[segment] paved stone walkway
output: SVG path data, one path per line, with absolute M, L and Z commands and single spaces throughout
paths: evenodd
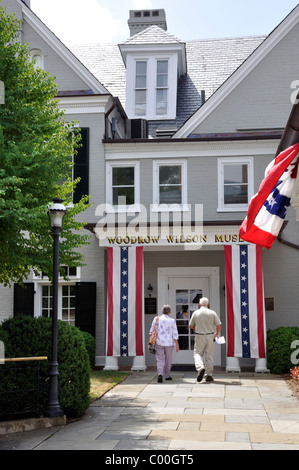
M 148 371 L 133 374 L 120 384 L 92 404 L 81 419 L 65 426 L 5 435 L 0 436 L 0 450 L 12 449 L 59 450 L 104 450 L 109 451 L 128 450 L 150 450 L 156 452 L 163 450 L 299 450 L 299 400 L 293 395 L 282 378 L 269 374 L 242 373 L 238 374 L 214 374 L 215 382 L 209 384 L 204 382 L 196 383 L 196 372 L 172 372 L 173 380 L 157 383 L 156 373 Z

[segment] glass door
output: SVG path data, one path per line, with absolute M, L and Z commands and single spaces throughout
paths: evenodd
M 194 335 L 189 328 L 189 321 L 193 312 L 199 308 L 199 301 L 201 297 L 209 297 L 209 278 L 203 278 L 169 278 L 169 304 L 172 309 L 171 317 L 175 318 L 178 330 L 180 351 L 173 354 L 173 364 L 193 364 Z

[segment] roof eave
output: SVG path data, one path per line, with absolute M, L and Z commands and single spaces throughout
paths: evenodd
M 260 62 L 299 21 L 299 5 L 292 10 L 292 11 L 265 39 L 249 56 L 232 74 L 209 98 L 178 130 L 174 136 L 174 138 L 188 137 L 188 135 L 206 119 L 238 85 Z

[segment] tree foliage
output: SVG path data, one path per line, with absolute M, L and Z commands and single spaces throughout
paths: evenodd
M 21 23 L 12 15 L 8 15 L 4 9 L 0 8 L 0 79 L 5 85 L 5 103 L 0 105 L 0 282 L 7 284 L 20 281 L 29 274 L 31 267 L 44 272 L 51 277 L 52 265 L 52 236 L 49 226 L 47 213 L 48 207 L 54 197 L 61 197 L 68 206 L 71 202 L 75 184 L 71 179 L 72 169 L 72 157 L 75 148 L 79 145 L 80 135 L 75 128 L 75 123 L 67 123 L 58 106 L 55 79 L 32 63 L 29 45 L 24 45 L 18 40 Z M 65 221 L 64 229 L 61 234 L 60 253 L 60 262 L 72 266 L 78 266 L 84 262 L 77 248 L 87 242 L 88 235 L 82 235 L 83 222 L 78 222 L 76 215 L 88 207 L 88 196 L 69 209 Z

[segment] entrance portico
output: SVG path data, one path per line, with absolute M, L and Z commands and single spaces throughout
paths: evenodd
M 147 234 L 140 235 L 137 239 L 124 233 L 114 237 L 110 236 L 100 240 L 100 246 L 118 248 L 125 246 L 143 246 L 144 258 L 144 300 L 149 297 L 146 290 L 149 283 L 153 287 L 151 304 L 156 306 L 156 310 L 146 310 L 143 314 L 143 346 L 144 354 L 130 359 L 111 356 L 107 356 L 105 360 L 105 370 L 116 370 L 121 365 L 130 365 L 133 370 L 146 370 L 147 365 L 155 365 L 154 356 L 147 353 L 147 342 L 149 329 L 153 318 L 160 313 L 163 305 L 167 303 L 172 307 L 171 316 L 176 319 L 180 340 L 180 351 L 173 354 L 173 365 L 193 365 L 193 351 L 194 337 L 188 329 L 188 324 L 191 314 L 198 306 L 199 297 L 205 296 L 210 299 L 211 308 L 219 314 L 222 322 L 222 334 L 226 336 L 225 268 L 224 261 L 224 245 L 240 245 L 246 243 L 239 239 L 238 233 L 239 225 L 204 225 L 202 232 L 198 237 L 200 243 L 192 241 L 197 234 L 191 233 L 183 237 L 176 238 L 170 235 L 162 240 L 156 238 L 152 240 Z M 216 344 L 215 349 L 215 365 L 226 365 L 226 371 L 240 371 L 239 358 L 226 358 L 226 346 Z M 256 370 L 265 371 L 267 366 L 264 359 L 256 359 Z

